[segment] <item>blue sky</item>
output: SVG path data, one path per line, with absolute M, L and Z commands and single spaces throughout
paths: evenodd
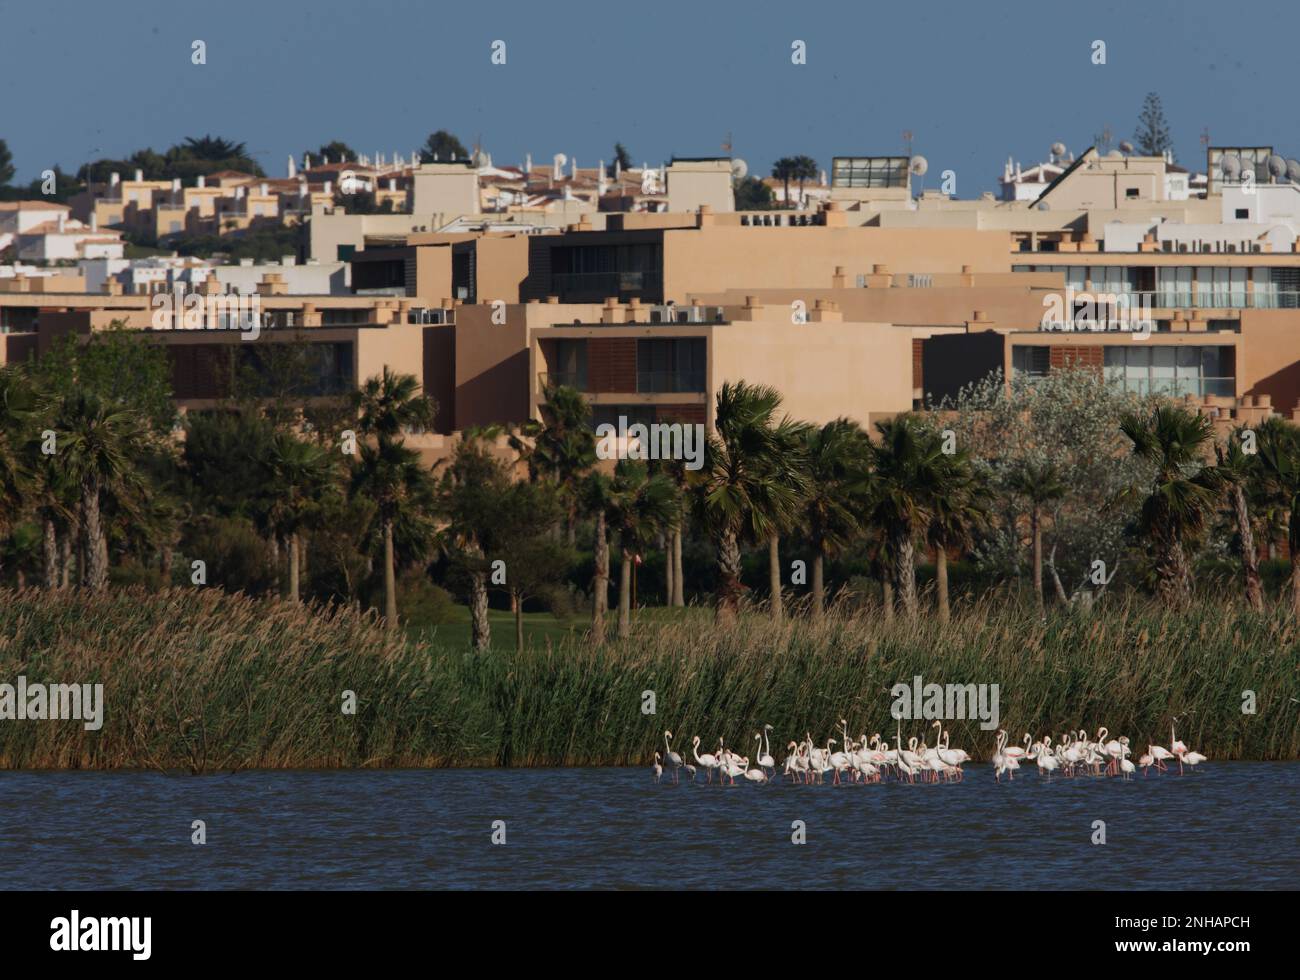
M 1131 137 L 1145 92 L 1160 92 L 1181 163 L 1204 166 L 1199 134 L 1207 127 L 1215 144 L 1272 144 L 1286 156 L 1300 156 L 1290 53 L 1300 22 L 1296 4 L 1234 6 L 1201 2 L 893 2 L 656 2 L 368 0 L 361 2 L 126 0 L 122 3 L 0 0 L 0 61 L 9 84 L 0 108 L 0 137 L 8 141 L 22 182 L 55 163 L 72 170 L 88 158 L 121 157 L 148 145 L 159 151 L 187 136 L 209 133 L 243 141 L 269 174 L 282 176 L 286 156 L 337 138 L 364 152 L 411 152 L 433 129 L 450 129 L 468 146 L 478 137 L 497 163 L 546 160 L 559 151 L 590 167 L 622 140 L 636 161 L 717 154 L 730 131 L 736 153 L 762 174 L 779 155 L 807 153 L 828 169 L 832 155 L 901 153 L 903 130 L 912 130 L 914 151 L 930 159 L 928 185 L 937 187 L 941 170 L 956 171 L 958 197 L 992 189 L 1007 155 L 1035 163 L 1057 139 L 1078 153 L 1107 123 L 1118 139 Z M 507 64 L 491 65 L 490 46 L 498 38 L 507 43 Z M 207 41 L 207 65 L 190 64 L 192 40 Z M 807 65 L 791 65 L 791 41 L 807 42 Z M 1107 43 L 1107 65 L 1089 61 L 1094 39 Z

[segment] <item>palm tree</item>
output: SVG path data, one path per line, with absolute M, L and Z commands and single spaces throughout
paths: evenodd
M 1272 494 L 1289 513 L 1288 524 L 1288 543 L 1291 571 L 1292 609 L 1300 617 L 1300 431 L 1293 424 L 1278 420 L 1274 424 L 1262 426 L 1258 432 L 1258 449 L 1264 472 L 1264 478 Z
M 663 474 L 650 475 L 645 464 L 639 461 L 622 460 L 616 465 L 608 508 L 610 524 L 618 531 L 621 554 L 618 627 L 618 637 L 625 640 L 630 634 L 631 592 L 631 566 L 657 531 L 670 527 L 680 514 L 677 491 L 670 478 Z
M 0 366 L 0 537 L 7 534 L 25 510 L 32 476 L 24 448 L 29 425 L 36 407 L 36 394 L 15 369 Z
M 223 138 L 206 135 L 202 137 L 186 137 L 183 144 L 184 150 L 192 157 L 207 161 L 217 162 L 245 155 L 245 142 L 234 142 Z
M 790 532 L 797 524 L 802 497 L 806 490 L 803 454 L 806 433 L 810 427 L 806 423 L 796 422 L 786 417 L 772 429 L 773 449 L 792 473 L 794 482 L 790 488 L 797 498 L 790 501 L 774 502 L 767 516 L 771 525 L 768 537 L 769 592 L 770 614 L 778 623 L 783 617 L 783 601 L 779 544 L 781 535 Z
M 488 611 L 487 573 L 489 566 L 484 545 L 491 540 L 499 500 L 507 493 L 511 478 L 505 467 L 490 455 L 482 441 L 483 432 L 472 430 L 465 433 L 442 474 L 437 493 L 437 512 L 448 523 L 441 535 L 445 552 L 465 574 L 468 584 L 473 649 L 481 651 L 490 647 L 491 633 Z
M 797 463 L 786 451 L 788 439 L 773 422 L 782 397 L 773 387 L 726 382 L 718 392 L 715 411 L 715 430 L 706 444 L 702 468 L 688 472 L 694 512 L 700 526 L 708 530 L 716 545 L 719 565 L 718 616 L 728 620 L 736 614 L 743 589 L 741 578 L 741 544 L 766 540 L 794 510 L 803 490 Z
M 55 423 L 58 464 L 78 488 L 83 562 L 83 586 L 99 591 L 107 585 L 108 562 L 107 540 L 101 516 L 102 495 L 107 491 L 125 491 L 122 500 L 139 491 L 141 482 L 135 463 L 147 451 L 149 424 L 139 411 L 109 405 L 94 395 L 86 392 L 76 392 L 64 398 L 58 410 Z
M 374 503 L 383 547 L 383 568 L 386 622 L 389 628 L 396 628 L 398 621 L 396 590 L 395 529 L 399 522 L 418 527 L 423 526 L 434 502 L 434 483 L 430 472 L 422 464 L 418 453 L 399 442 L 391 442 L 381 436 L 376 446 L 363 445 L 353 469 L 350 489 L 353 494 L 366 497 Z
M 799 155 L 793 158 L 793 176 L 798 182 L 800 203 L 802 207 L 804 199 L 804 181 L 818 179 L 818 168 L 815 159 L 804 155 Z
M 1149 415 L 1125 412 L 1119 427 L 1132 443 L 1134 454 L 1155 468 L 1150 486 L 1145 489 L 1137 526 L 1153 543 L 1158 594 L 1167 602 L 1181 605 L 1191 597 L 1191 575 L 1186 549 L 1191 539 L 1203 530 L 1221 492 L 1222 477 L 1204 461 L 1214 438 L 1211 420 L 1175 404 L 1159 404 Z
M 580 496 L 582 510 L 593 517 L 593 528 L 592 640 L 597 645 L 603 644 L 605 638 L 610 574 L 610 563 L 608 533 L 608 514 L 613 502 L 614 494 L 613 480 L 607 475 L 599 472 L 590 472 L 581 485 Z
M 870 467 L 871 451 L 869 435 L 856 423 L 845 418 L 839 418 L 818 428 L 810 427 L 805 431 L 803 456 L 807 488 L 801 507 L 812 553 L 812 617 L 820 621 L 825 609 L 824 576 L 824 561 L 850 542 L 861 531 L 857 514 L 863 509 L 870 486 Z
M 421 388 L 416 376 L 395 373 L 385 364 L 381 375 L 369 377 L 352 395 L 352 404 L 359 416 L 358 427 L 362 434 L 375 436 L 381 440 L 393 440 L 407 430 L 425 430 L 432 426 L 437 410 L 436 404 L 430 397 L 420 394 Z
M 775 179 L 783 181 L 784 187 L 784 206 L 789 207 L 791 202 L 790 195 L 790 181 L 797 178 L 797 169 L 794 157 L 784 157 L 775 161 L 770 175 Z
M 1251 609 L 1260 613 L 1264 610 L 1263 595 L 1248 497 L 1252 484 L 1260 483 L 1262 476 L 1259 455 L 1244 452 L 1241 440 L 1242 428 L 1229 435 L 1225 445 L 1216 445 L 1217 469 L 1224 479 L 1241 550 L 1241 564 L 1246 600 Z M 1275 420 L 1266 420 L 1265 427 Z
M 876 423 L 881 443 L 872 447 L 874 489 L 870 511 L 870 520 L 884 531 L 895 600 L 909 617 L 917 613 L 915 570 L 915 541 L 917 533 L 928 524 L 931 516 L 930 493 L 939 480 L 943 469 L 941 440 L 938 433 L 916 416 L 901 415 L 893 419 Z
M 334 476 L 333 455 L 324 447 L 304 441 L 290 434 L 279 432 L 272 439 L 267 455 L 260 462 L 266 477 L 265 484 L 267 496 L 271 502 L 269 513 L 270 523 L 277 537 L 287 541 L 289 600 L 296 603 L 300 597 L 300 533 L 319 513 Z M 391 532 L 386 539 L 386 557 L 391 558 Z M 395 606 L 391 606 L 385 607 L 395 615 Z M 388 586 L 388 568 L 384 579 Z
M 949 550 L 955 547 L 966 549 L 973 545 L 974 532 L 987 516 L 984 501 L 985 493 L 974 471 L 968 451 L 963 448 L 940 457 L 938 479 L 929 494 L 929 522 L 927 530 L 927 541 L 936 551 L 936 592 L 938 619 L 946 623 L 950 617 L 947 558 Z
M 559 385 L 547 387 L 545 400 L 539 408 L 541 420 L 532 420 L 520 426 L 519 434 L 531 438 L 531 447 L 514 435 L 509 442 L 527 462 L 531 479 L 548 478 L 559 487 L 565 510 L 565 531 L 568 544 L 574 544 L 580 495 L 579 484 L 583 477 L 596 463 L 596 439 L 589 423 L 590 407 L 580 392 L 570 386 Z
M 1061 499 L 1067 493 L 1067 488 L 1057 466 L 1045 459 L 1035 458 L 1020 461 L 1007 476 L 1006 484 L 1012 493 L 1026 499 L 1029 504 L 1032 548 L 1032 576 L 1037 607 L 1041 611 L 1044 607 L 1043 572 L 1043 546 L 1042 521 L 1044 508 L 1054 501 Z M 1014 526 L 1011 531 L 1014 537 L 1016 533 Z M 1019 563 L 1017 543 L 1017 568 Z

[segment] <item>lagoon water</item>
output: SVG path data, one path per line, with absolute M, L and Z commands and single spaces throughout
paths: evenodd
M 654 784 L 649 769 L 262 771 L 197 776 L 150 773 L 0 772 L 0 888 L 153 889 L 714 888 L 1293 889 L 1300 878 L 1300 842 L 1295 813 L 1300 797 L 1300 763 L 1207 763 L 1188 777 L 1039 779 L 1031 772 L 998 786 L 988 765 L 968 766 L 965 781 L 947 785 L 793 786 Z M 206 821 L 206 845 L 191 844 L 193 820 Z M 792 844 L 792 821 L 805 823 L 807 843 Z M 493 821 L 505 821 L 506 844 L 492 844 Z M 1098 820 L 1105 822 L 1105 845 L 1092 843 Z

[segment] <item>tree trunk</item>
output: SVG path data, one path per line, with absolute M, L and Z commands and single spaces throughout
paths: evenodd
M 1293 511 L 1290 518 L 1289 549 L 1293 612 L 1296 616 L 1300 616 L 1300 515 Z
M 783 605 L 779 545 L 779 535 L 773 533 L 768 540 L 770 609 L 773 619 L 779 622 L 783 617 Z
M 892 583 L 887 574 L 882 580 L 882 599 L 885 623 L 892 623 L 895 614 L 894 603 L 894 591 Z
M 674 571 L 674 567 L 672 551 L 672 542 L 671 537 L 665 543 L 664 549 L 665 563 L 665 588 L 664 605 L 667 606 L 671 605 L 672 598 L 674 591 L 674 583 L 673 579 Z
M 1185 605 L 1190 596 L 1190 574 L 1182 544 L 1176 537 L 1156 541 L 1158 553 L 1156 568 L 1158 595 L 1165 604 L 1175 607 Z
M 160 570 L 165 588 L 172 584 L 172 579 L 175 553 L 171 541 L 165 543 L 161 551 L 160 558 Z
M 289 598 L 291 602 L 298 603 L 300 596 L 299 539 L 297 532 L 288 535 L 288 568 Z M 388 590 L 389 578 L 387 574 L 385 578 L 386 596 L 386 613 L 390 618 L 390 623 L 395 622 L 395 606 L 390 606 Z M 385 531 L 385 555 L 386 561 L 391 560 L 391 529 L 386 526 Z
M 618 626 L 617 630 L 619 639 L 627 639 L 630 635 L 631 584 L 632 566 L 632 557 L 625 546 L 622 550 L 619 591 Z
M 1033 559 L 1033 582 L 1036 605 L 1040 612 L 1044 610 L 1043 574 L 1043 562 L 1041 525 L 1039 508 L 1035 505 L 1031 508 L 1030 515 Z
M 383 525 L 384 559 L 385 616 L 387 624 L 390 629 L 396 628 L 398 620 L 395 578 L 395 568 L 393 534 L 393 528 L 391 520 L 384 520 Z M 294 558 L 295 590 L 296 588 L 296 549 Z
M 609 548 L 605 515 L 603 510 L 596 513 L 593 546 L 594 572 L 592 604 L 592 639 L 597 646 L 604 643 L 606 631 L 606 617 L 608 609 L 609 569 Z
M 825 607 L 824 586 L 824 557 L 821 547 L 817 546 L 812 557 L 812 617 L 815 623 L 823 620 Z
M 474 571 L 470 575 L 471 595 L 471 620 L 473 648 L 477 651 L 485 651 L 490 645 L 491 638 L 488 611 L 487 576 L 485 571 Z
M 743 589 L 741 578 L 741 551 L 735 531 L 727 530 L 722 533 L 718 542 L 718 556 L 720 577 L 717 614 L 719 619 L 734 620 L 738 613 L 740 596 Z
M 892 549 L 894 554 L 893 565 L 894 588 L 897 594 L 898 603 L 905 615 L 910 618 L 916 616 L 917 608 L 914 545 L 910 529 L 900 526 L 892 529 L 893 543 Z
M 87 480 L 82 487 L 82 512 L 83 546 L 85 558 L 83 573 L 83 583 L 87 588 L 97 591 L 105 589 L 107 581 L 107 551 L 101 519 L 98 483 L 93 480 Z
M 43 560 L 42 564 L 43 580 L 43 587 L 48 590 L 58 589 L 59 579 L 59 560 L 57 532 L 54 522 L 51 518 L 47 517 L 43 521 Z
M 1242 552 L 1242 567 L 1247 603 L 1253 611 L 1262 612 L 1264 608 L 1257 556 L 1244 488 L 1238 484 L 1233 487 L 1233 498 L 1235 514 Z
M 936 591 L 939 621 L 943 623 L 948 622 L 950 617 L 947 556 L 946 549 L 939 544 L 936 548 Z
M 70 525 L 62 537 L 60 544 L 60 575 L 59 588 L 65 590 L 71 586 L 72 576 L 72 570 L 74 562 L 73 549 L 74 528 Z
M 672 601 L 672 605 L 676 607 L 684 607 L 684 587 L 682 553 L 683 536 L 681 528 L 679 527 L 673 531 L 672 540 L 672 561 L 674 568 L 674 581 Z
M 524 648 L 524 639 L 523 616 L 522 597 L 512 592 L 512 598 L 514 599 L 515 617 L 515 627 L 516 649 L 516 653 L 522 653 Z

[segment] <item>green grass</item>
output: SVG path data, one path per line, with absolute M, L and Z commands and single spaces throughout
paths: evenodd
M 1223 601 L 1174 614 L 1137 601 L 1101 608 L 1090 618 L 1063 613 L 1040 617 L 1011 606 L 981 602 L 943 625 L 931 619 L 884 621 L 876 610 L 837 613 L 818 627 L 797 618 L 776 626 L 759 610 L 726 627 L 716 626 L 709 609 L 639 611 L 631 640 L 596 649 L 582 636 L 582 622 L 529 615 L 531 643 L 516 655 L 510 613 L 494 613 L 494 649 L 481 655 L 468 650 L 468 635 L 442 626 L 430 641 L 385 631 L 369 616 L 345 609 L 326 611 L 204 590 L 176 589 L 161 594 L 123 588 L 102 593 L 0 592 L 0 681 L 105 683 L 105 727 L 94 734 L 75 722 L 0 722 L 0 768 L 146 767 L 203 770 L 292 767 L 647 764 L 667 727 L 677 732 L 677 750 L 689 753 L 692 734 L 711 746 L 719 736 L 746 753 L 763 722 L 774 725 L 773 750 L 808 732 L 823 740 L 847 717 L 852 733 L 893 733 L 890 687 L 920 674 L 926 683 L 999 684 L 1001 721 L 1014 737 L 1105 725 L 1143 751 L 1148 741 L 1166 742 L 1172 716 L 1179 716 L 1179 737 L 1212 758 L 1293 759 L 1300 757 L 1300 645 L 1295 618 L 1282 606 L 1260 616 Z M 951 742 L 985 759 L 993 739 L 973 721 L 955 721 Z M 340 711 L 344 691 L 357 694 L 357 714 Z M 1243 691 L 1255 691 L 1256 713 L 1242 713 Z M 904 725 L 904 735 L 925 736 L 923 721 Z M 654 694 L 655 713 L 645 714 L 646 691 Z

